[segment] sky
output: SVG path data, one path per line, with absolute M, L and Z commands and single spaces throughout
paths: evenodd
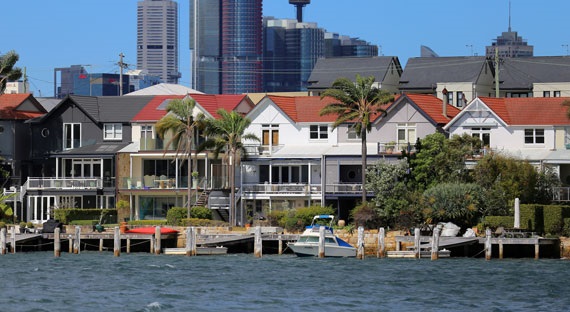
M 38 97 L 51 97 L 54 92 L 54 68 L 76 65 L 91 65 L 84 68 L 90 73 L 118 73 L 119 53 L 125 54 L 124 62 L 130 65 L 130 69 L 136 69 L 136 14 L 137 0 L 2 0 L 2 34 L 0 38 L 0 55 L 14 49 L 21 56 L 17 66 L 26 69 L 31 91 Z M 380 55 L 397 56 L 404 67 L 408 58 L 420 56 L 420 45 L 426 45 L 442 56 L 484 55 L 486 46 L 509 28 L 509 0 L 313 0 L 304 10 L 304 21 L 314 22 L 328 31 L 363 39 L 379 46 Z M 569 55 L 570 32 L 566 22 L 570 6 L 570 0 L 511 0 L 511 28 L 533 45 L 535 56 Z M 187 86 L 191 85 L 189 38 L 189 0 L 179 0 L 179 70 L 182 74 L 179 83 Z M 263 15 L 279 18 L 296 18 L 295 8 L 286 0 L 263 0 Z

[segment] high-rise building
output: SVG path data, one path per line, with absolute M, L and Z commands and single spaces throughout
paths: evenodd
M 192 51 L 193 62 L 192 68 L 193 88 L 206 93 L 219 94 L 233 94 L 262 91 L 262 0 L 191 0 L 190 7 L 190 44 Z
M 327 58 L 334 57 L 373 57 L 378 56 L 378 46 L 370 43 L 358 38 L 352 38 L 348 36 L 345 36 L 334 33 L 327 32 L 325 35 L 325 55 Z
M 145 0 L 137 2 L 137 68 L 143 70 L 147 70 L 150 75 L 159 76 L 163 82 L 177 84 L 180 77 L 178 65 L 178 11 L 177 2 L 170 0 Z
M 324 40 L 325 30 L 317 27 L 317 23 L 300 23 L 295 20 L 289 19 L 277 19 L 267 18 L 264 23 L 264 91 L 269 92 L 279 92 L 302 91 L 307 90 L 307 81 L 318 59 L 323 58 L 325 54 Z
M 502 58 L 523 57 L 533 57 L 533 46 L 529 45 L 526 40 L 519 36 L 517 32 L 511 30 L 511 4 L 509 0 L 509 14 L 508 31 L 503 33 L 495 39 L 491 46 L 486 46 L 486 57 L 494 57 L 498 51 L 498 56 Z

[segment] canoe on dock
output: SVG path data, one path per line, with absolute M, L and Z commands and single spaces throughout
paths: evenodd
M 147 234 L 151 235 L 156 233 L 156 227 L 142 227 L 140 228 L 135 228 L 125 231 L 125 233 L 136 234 Z M 178 231 L 171 228 L 163 227 L 160 228 L 161 234 L 174 234 L 178 233 Z

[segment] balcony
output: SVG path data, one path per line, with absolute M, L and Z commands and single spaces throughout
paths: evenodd
M 104 184 L 107 186 L 115 186 L 113 185 L 108 185 L 100 178 L 40 178 L 30 177 L 26 183 L 26 190 L 71 190 L 75 189 L 90 190 L 95 190 L 103 188 Z M 113 183 L 109 182 L 108 184 L 115 184 L 113 179 Z
M 361 194 L 362 192 L 362 184 L 360 183 L 335 183 L 333 184 L 326 184 L 326 188 L 325 190 L 328 196 L 329 195 L 352 195 Z M 368 195 L 374 195 L 372 194 L 374 193 L 369 190 L 367 192 Z
M 187 188 L 187 177 L 179 177 L 179 181 L 176 180 L 176 177 L 164 176 L 147 175 L 142 177 L 133 177 L 123 178 L 119 186 L 120 189 L 134 189 L 147 190 L 168 189 L 172 189 Z
M 322 191 L 321 189 L 321 185 L 311 184 L 313 185 L 305 184 L 244 184 L 242 187 L 242 193 L 245 195 L 257 195 L 261 194 L 268 195 L 320 195 Z
M 266 156 L 270 156 L 280 150 L 283 146 L 284 145 L 276 145 L 272 146 L 268 145 L 261 145 L 257 144 L 259 145 L 246 145 L 244 146 L 246 153 L 248 156 L 261 155 Z
M 396 153 L 400 154 L 403 150 L 409 151 L 407 152 L 410 153 L 416 152 L 416 148 L 415 144 L 408 143 L 384 142 L 378 142 L 377 145 L 377 150 L 378 154 L 391 154 Z

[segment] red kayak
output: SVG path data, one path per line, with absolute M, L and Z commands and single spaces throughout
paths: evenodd
M 125 233 L 140 234 L 149 234 L 151 235 L 156 233 L 156 227 L 142 227 L 140 228 L 136 228 L 125 231 Z M 160 230 L 161 234 L 174 234 L 178 233 L 178 231 L 171 228 L 163 227 L 161 227 Z

